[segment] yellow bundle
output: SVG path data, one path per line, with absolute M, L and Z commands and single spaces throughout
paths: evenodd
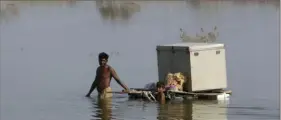
M 167 86 L 174 85 L 177 87 L 175 88 L 181 91 L 183 90 L 183 85 L 185 81 L 185 77 L 182 73 L 178 72 L 179 73 L 173 73 L 175 74 L 169 73 L 168 73 L 166 77 L 167 85 Z
M 174 80 L 173 79 L 174 75 L 172 73 L 168 73 L 166 77 L 166 78 L 167 85 L 171 85 L 175 82 L 173 82 Z
M 185 81 L 185 77 L 182 73 L 178 72 L 179 73 L 175 73 L 174 76 L 175 81 L 177 81 L 178 85 L 177 83 L 177 87 L 181 92 L 183 89 L 183 85 Z

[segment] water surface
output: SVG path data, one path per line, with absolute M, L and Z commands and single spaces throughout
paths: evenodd
M 112 117 L 116 119 L 129 120 L 179 119 L 192 120 L 208 119 L 219 120 L 256 120 L 260 119 L 273 120 L 279 119 L 279 81 L 278 77 L 279 45 L 279 2 L 270 1 L 266 2 L 250 2 L 229 0 L 224 1 L 191 0 L 193 1 L 117 1 L 113 3 L 96 1 L 50 2 L 16 2 L 1 10 L 0 19 L 1 59 L 1 120 L 65 120 L 75 120 L 80 119 L 87 120 Z M 115 95 L 111 101 L 98 102 L 95 98 L 89 100 L 83 96 L 87 93 L 94 78 L 95 69 L 98 65 L 97 60 L 98 53 L 104 51 L 110 54 L 110 64 L 114 67 L 121 78 L 130 88 L 142 87 L 148 82 L 157 81 L 156 45 L 181 42 L 179 38 L 179 28 L 183 28 L 188 34 L 195 34 L 202 27 L 208 32 L 215 26 L 218 26 L 219 36 L 218 41 L 226 44 L 228 88 L 232 90 L 233 94 L 229 102 L 213 101 L 195 101 L 175 102 L 163 105 L 141 101 L 129 101 L 126 95 Z M 122 89 L 113 80 L 112 85 L 114 90 L 118 91 Z M 92 96 L 96 95 L 95 91 Z

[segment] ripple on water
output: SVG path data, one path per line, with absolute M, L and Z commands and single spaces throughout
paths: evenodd
M 275 119 L 279 118 L 279 115 L 270 113 L 267 113 L 268 108 L 258 107 L 245 107 L 229 106 L 228 102 L 210 101 L 172 101 L 165 104 L 160 104 L 151 102 L 147 102 L 142 100 L 130 100 L 126 97 L 114 97 L 109 100 L 98 101 L 100 100 L 93 100 L 92 103 L 93 107 L 91 107 L 92 111 L 92 119 L 104 119 L 141 120 L 147 119 L 170 120 L 207 120 L 205 119 L 212 120 L 226 120 L 229 118 L 238 118 L 244 116 L 243 118 L 247 118 L 248 120 L 262 118 L 265 119 Z

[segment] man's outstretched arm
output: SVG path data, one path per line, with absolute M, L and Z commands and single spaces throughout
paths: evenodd
M 95 79 L 91 86 L 91 87 L 87 95 L 86 96 L 86 97 L 90 97 L 90 95 L 96 87 L 98 83 L 97 75 L 98 73 L 98 69 L 97 67 Z
M 120 79 L 115 70 L 111 67 L 110 66 L 110 71 L 112 76 L 120 86 L 124 88 L 124 89 L 128 91 L 129 89 L 126 85 L 122 83 Z

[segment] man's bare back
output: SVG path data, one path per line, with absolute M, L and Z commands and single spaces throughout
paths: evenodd
M 118 84 L 126 90 L 128 91 L 129 90 L 128 87 L 121 82 L 120 79 L 115 71 L 111 66 L 107 65 L 108 57 L 109 56 L 105 53 L 100 53 L 99 56 L 99 62 L 100 66 L 97 68 L 96 73 L 95 81 L 93 83 L 87 95 L 85 96 L 89 97 L 93 90 L 97 87 L 99 94 L 104 92 L 105 89 L 110 88 L 110 84 L 112 76 L 115 79 Z

